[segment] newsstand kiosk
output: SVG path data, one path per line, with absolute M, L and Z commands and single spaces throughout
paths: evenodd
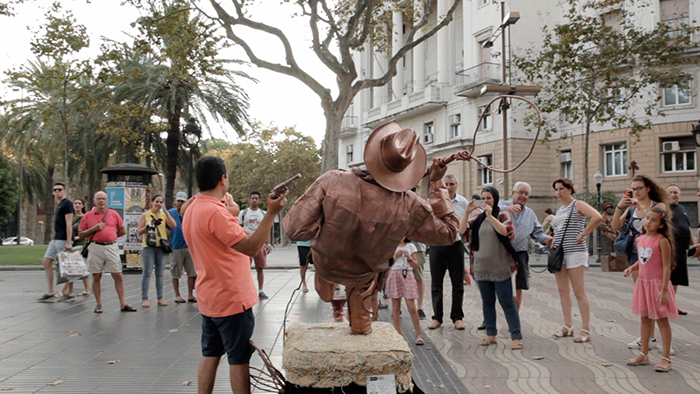
M 142 242 L 138 232 L 138 221 L 142 213 L 150 209 L 151 183 L 152 176 L 159 173 L 152 168 L 138 164 L 128 163 L 123 163 L 101 169 L 100 172 L 107 175 L 106 191 L 108 198 L 108 208 L 119 213 L 124 222 L 126 235 L 117 239 L 122 260 L 122 267 L 124 271 L 142 271 L 142 262 L 141 258 Z

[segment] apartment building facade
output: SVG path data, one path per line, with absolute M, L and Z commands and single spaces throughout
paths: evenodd
M 503 168 L 503 120 L 498 110 L 498 101 L 487 107 L 494 96 L 482 95 L 481 88 L 488 84 L 502 84 L 502 55 L 508 60 L 513 52 L 541 44 L 541 29 L 544 24 L 553 25 L 562 20 L 567 2 L 560 0 L 512 0 L 497 4 L 489 0 L 466 0 L 458 7 L 451 23 L 407 54 L 389 85 L 363 91 L 356 97 L 343 122 L 339 143 L 339 169 L 362 165 L 365 143 L 372 129 L 393 119 L 404 127 L 417 129 L 429 157 L 444 157 L 475 145 L 474 155 L 497 168 Z M 652 119 L 653 128 L 643 132 L 638 140 L 630 136 L 628 130 L 614 130 L 608 125 L 596 125 L 590 138 L 589 177 L 599 169 L 605 176 L 602 189 L 620 193 L 628 187 L 634 174 L 647 174 L 665 185 L 673 183 L 681 187 L 683 203 L 691 214 L 693 225 L 697 226 L 697 184 L 698 178 L 697 147 L 691 130 L 700 117 L 697 107 L 698 98 L 694 83 L 688 86 L 661 88 L 661 105 L 667 116 Z M 529 159 L 506 180 L 503 174 L 490 171 L 472 161 L 452 163 L 448 171 L 458 178 L 460 195 L 470 196 L 489 184 L 509 191 L 517 180 L 527 181 L 533 188 L 529 204 L 541 217 L 543 209 L 557 206 L 550 183 L 558 177 L 570 177 L 582 190 L 584 172 L 583 125 L 561 124 L 559 133 L 546 143 L 537 142 Z M 700 5 L 690 0 L 649 0 L 649 7 L 638 13 L 640 25 L 652 27 L 659 21 L 671 24 L 687 23 L 700 14 Z M 534 133 L 523 124 L 524 108 L 515 105 L 508 111 L 507 126 L 508 167 L 512 167 L 523 159 L 533 145 Z M 368 44 L 363 52 L 355 54 L 356 67 L 367 77 L 377 77 L 385 72 L 388 59 L 384 53 L 375 53 Z M 400 46 L 409 32 L 400 12 L 394 11 L 391 29 L 395 49 Z M 502 5 L 505 13 L 517 10 L 521 18 L 499 35 Z M 453 4 L 453 0 L 435 0 L 436 15 L 444 15 Z M 506 53 L 501 53 L 501 42 L 505 38 L 507 46 Z M 483 48 L 486 39 L 494 43 L 491 48 Z M 592 178 L 588 183 L 595 188 Z M 431 23 L 437 23 L 435 14 Z

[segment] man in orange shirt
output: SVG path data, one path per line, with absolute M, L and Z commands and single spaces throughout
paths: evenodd
M 250 394 L 249 362 L 253 349 L 249 342 L 254 330 L 254 318 L 251 308 L 258 302 L 258 294 L 251 275 L 250 260 L 262 247 L 268 238 L 275 216 L 286 204 L 286 188 L 280 197 L 267 196 L 268 210 L 256 231 L 247 235 L 234 216 L 229 212 L 222 201 L 229 187 L 229 181 L 224 161 L 218 156 L 206 156 L 199 160 L 195 167 L 195 174 L 201 195 L 194 197 L 183 216 L 183 233 L 193 258 L 197 275 L 196 285 L 199 309 L 202 315 L 202 358 L 198 375 L 199 393 L 212 393 L 218 365 L 222 354 L 227 353 L 230 367 L 231 386 L 235 394 Z

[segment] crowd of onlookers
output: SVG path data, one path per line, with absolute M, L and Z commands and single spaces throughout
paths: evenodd
M 632 310 L 641 317 L 640 336 L 628 344 L 629 348 L 640 349 L 640 354 L 626 363 L 632 366 L 649 364 L 648 351 L 650 347 L 663 346 L 663 356 L 654 369 L 661 372 L 671 369 L 671 329 L 668 321 L 686 313 L 678 308 L 675 297 L 678 286 L 688 286 L 687 257 L 700 257 L 700 249 L 690 231 L 690 220 L 684 207 L 679 203 L 681 191 L 677 185 L 670 185 L 665 189 L 654 180 L 644 175 L 635 176 L 619 202 L 604 204 L 602 213 L 575 196 L 576 191 L 572 180 L 561 178 L 551 183 L 554 193 L 561 204 L 555 211 L 547 208 L 542 225 L 533 209 L 526 206 L 532 189 L 526 182 L 516 182 L 507 201 L 495 187 L 488 187 L 468 199 L 456 193 L 458 183 L 453 175 L 447 175 L 444 180 L 460 223 L 459 234 L 451 246 L 428 246 L 406 239 L 397 247 L 384 291 L 385 297 L 393 300 L 392 313 L 396 329 L 401 333 L 400 318 L 401 303 L 404 298 L 415 329 L 415 343 L 424 344 L 418 320 L 427 316 L 423 310 L 424 269 L 426 250 L 429 256 L 433 313 L 428 329 L 437 329 L 443 325 L 443 281 L 447 272 L 452 285 L 452 302 L 449 316 L 457 330 L 465 330 L 463 306 L 464 283 L 476 282 L 481 296 L 483 317 L 479 330 L 487 330 L 481 345 L 487 346 L 497 343 L 496 300 L 502 307 L 512 340 L 511 349 L 522 349 L 523 336 L 520 325 L 519 310 L 523 303 L 523 291 L 530 289 L 528 251 L 531 239 L 545 251 L 562 246 L 564 255 L 561 270 L 553 274 L 559 293 L 563 325 L 551 335 L 556 339 L 571 337 L 575 343 L 591 342 L 591 308 L 585 286 L 585 276 L 589 261 L 588 237 L 599 227 L 605 236 L 614 241 L 613 256 L 625 256 L 629 262 L 623 276 L 632 276 L 635 283 Z M 572 290 L 578 306 L 579 330 L 574 329 Z M 661 343 L 654 336 L 654 325 L 659 327 Z M 382 301 L 379 308 L 388 307 L 388 302 Z M 469 255 L 465 266 L 465 251 Z

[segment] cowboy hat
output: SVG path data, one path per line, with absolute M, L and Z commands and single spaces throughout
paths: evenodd
M 394 120 L 375 129 L 369 137 L 365 147 L 364 160 L 368 171 L 377 182 L 386 189 L 397 192 L 403 192 L 409 190 L 418 183 L 425 173 L 427 161 L 427 156 L 425 150 L 419 142 L 418 133 L 412 129 L 404 129 Z

